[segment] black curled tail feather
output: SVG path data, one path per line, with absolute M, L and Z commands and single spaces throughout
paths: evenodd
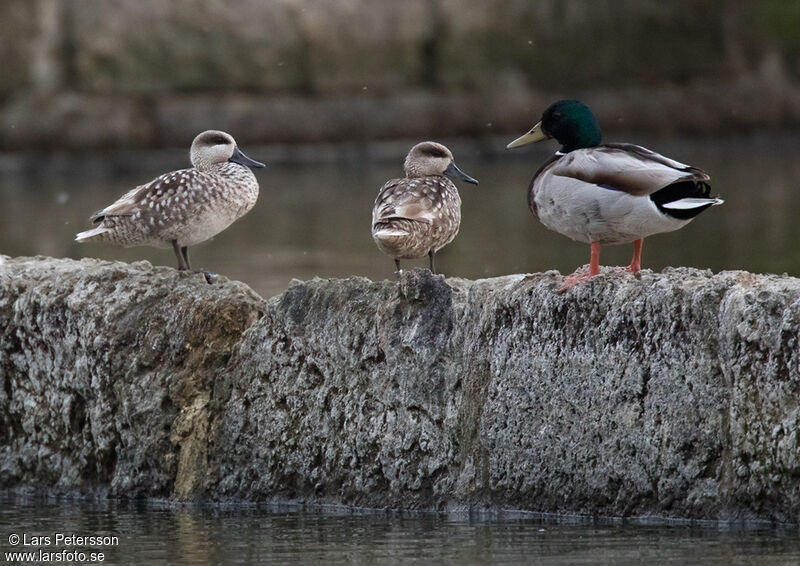
M 649 196 L 662 213 L 677 219 L 684 220 L 688 220 L 693 218 L 711 206 L 713 202 L 690 209 L 675 209 L 665 208 L 664 205 L 686 198 L 706 198 L 711 199 L 710 193 L 711 187 L 706 181 L 698 180 L 688 180 L 674 183 L 663 188 Z
M 697 192 L 696 196 L 700 198 L 711 198 L 710 193 L 711 188 L 708 182 L 702 181 L 698 181 L 695 183 Z

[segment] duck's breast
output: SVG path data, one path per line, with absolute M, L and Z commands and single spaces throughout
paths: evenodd
M 675 230 L 685 225 L 688 221 L 672 218 L 660 212 L 648 196 L 636 196 L 620 190 L 615 190 L 573 178 L 555 175 L 550 167 L 534 180 L 533 197 L 539 219 L 547 227 L 572 239 L 586 243 L 597 242 L 605 244 L 616 244 L 625 243 L 657 233 Z
M 257 180 L 249 169 L 239 166 L 230 174 L 204 174 L 192 187 L 188 187 L 183 199 L 186 209 L 182 222 L 174 224 L 161 235 L 167 239 L 176 239 L 182 246 L 191 246 L 209 239 L 220 233 L 245 214 L 255 205 L 259 192 Z

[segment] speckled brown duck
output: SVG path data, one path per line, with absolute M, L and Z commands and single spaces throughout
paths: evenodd
M 400 272 L 400 259 L 414 259 L 429 255 L 431 272 L 435 273 L 434 254 L 454 239 L 459 231 L 461 216 L 461 201 L 457 188 L 448 177 L 475 184 L 479 182 L 462 171 L 454 163 L 453 155 L 447 147 L 435 142 L 427 141 L 415 145 L 408 154 L 404 164 L 405 178 L 389 180 L 381 189 L 374 204 L 372 216 L 372 237 L 381 251 L 395 260 L 396 269 Z
M 173 249 L 178 261 L 178 270 L 190 270 L 188 247 L 204 241 L 218 234 L 251 209 L 256 202 L 259 191 L 258 181 L 250 168 L 265 166 L 261 163 L 251 159 L 239 150 L 233 136 L 221 131 L 209 130 L 199 134 L 191 144 L 190 156 L 193 167 L 164 174 L 148 183 L 135 188 L 90 218 L 97 226 L 76 236 L 77 242 L 107 242 L 124 246 L 148 246 Z

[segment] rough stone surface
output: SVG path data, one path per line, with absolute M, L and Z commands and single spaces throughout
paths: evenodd
M 557 295 L 561 275 L 554 272 L 471 281 L 441 278 L 423 270 L 405 273 L 400 281 L 373 282 L 362 278 L 297 282 L 279 296 L 264 302 L 243 284 L 222 279 L 208 285 L 201 276 L 148 265 L 0 256 L 0 487 L 45 486 L 70 492 L 91 490 L 115 496 L 168 496 L 178 499 L 323 502 L 418 509 L 508 508 L 544 511 L 723 519 L 748 518 L 800 521 L 800 354 L 800 280 L 789 277 L 678 268 L 634 277 L 608 270 L 591 283 Z
M 202 275 L 184 275 L 167 268 L 153 268 L 147 261 L 130 265 L 89 260 L 10 260 L 0 255 L 0 327 L 2 334 L 0 353 L 3 388 L 0 398 L 0 486 L 28 483 L 71 487 L 96 486 L 120 495 L 168 495 L 189 489 L 203 456 L 198 440 L 208 427 L 208 404 L 214 372 L 224 367 L 244 329 L 263 314 L 263 301 L 243 283 L 207 284 Z

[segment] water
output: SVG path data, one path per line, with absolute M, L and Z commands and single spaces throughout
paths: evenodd
M 770 565 L 800 563 L 800 537 L 797 527 L 680 525 L 556 520 L 528 515 L 467 518 L 436 515 L 365 513 L 295 508 L 225 508 L 205 509 L 114 503 L 38 502 L 0 497 L 0 550 L 7 551 L 9 533 L 45 534 L 60 530 L 90 535 L 118 534 L 120 545 L 108 549 L 104 564 L 385 564 L 414 562 L 429 564 L 639 564 Z M 385 180 L 398 175 L 410 142 L 370 150 L 370 155 L 388 158 L 362 160 L 359 148 L 325 149 L 325 158 L 318 164 L 316 148 L 244 148 L 250 156 L 273 163 L 269 169 L 257 171 L 263 192 L 254 210 L 215 239 L 190 250 L 193 263 L 248 283 L 265 297 L 281 292 L 292 278 L 366 276 L 374 279 L 393 278 L 393 262 L 378 252 L 369 235 L 370 210 L 376 193 Z M 647 238 L 643 266 L 658 270 L 670 265 L 800 274 L 800 197 L 800 161 L 796 157 L 800 135 L 762 135 L 723 140 L 647 139 L 623 136 L 710 171 L 714 191 L 727 202 L 706 212 L 681 231 Z M 88 216 L 134 186 L 167 170 L 187 166 L 183 150 L 164 153 L 0 156 L 0 253 L 80 258 L 84 256 L 175 265 L 171 251 L 75 244 L 74 234 L 89 227 Z M 462 186 L 463 222 L 459 237 L 438 256 L 438 266 L 445 274 L 474 278 L 557 269 L 566 274 L 588 261 L 588 247 L 544 229 L 527 210 L 525 189 L 534 170 L 555 148 L 542 145 L 516 153 L 497 151 L 505 140 L 449 143 L 461 168 L 481 181 L 479 187 Z M 627 265 L 631 246 L 604 249 L 603 264 Z
M 520 515 L 470 518 L 428 514 L 406 514 L 289 507 L 224 507 L 214 508 L 176 507 L 129 503 L 44 502 L 21 499 L 6 495 L 0 497 L 0 553 L 12 551 L 7 541 L 10 534 L 49 535 L 53 539 L 56 531 L 90 536 L 107 535 L 118 536 L 118 545 L 82 548 L 84 552 L 104 552 L 103 564 L 192 564 L 459 564 L 608 565 L 648 564 L 653 566 L 693 564 L 734 566 L 741 565 L 795 565 L 800 563 L 800 532 L 796 526 L 660 525 L 613 521 L 569 520 Z M 19 546 L 13 550 L 38 550 L 39 546 Z M 53 552 L 65 548 L 52 546 L 44 548 Z
M 399 175 L 408 143 L 389 144 L 379 151 L 350 146 L 338 152 L 327 147 L 324 158 L 315 163 L 315 148 L 245 148 L 249 155 L 272 163 L 270 168 L 257 171 L 262 193 L 254 210 L 216 238 L 189 250 L 193 264 L 246 282 L 264 297 L 283 291 L 292 278 L 366 276 L 372 279 L 393 278 L 393 262 L 374 247 L 369 231 L 372 203 L 379 187 L 388 179 Z M 682 230 L 646 239 L 642 266 L 655 270 L 681 265 L 718 270 L 739 269 L 761 272 L 800 274 L 800 224 L 796 220 L 800 215 L 800 161 L 796 157 L 800 136 L 789 134 L 765 134 L 731 139 L 645 139 L 640 136 L 618 136 L 613 139 L 630 139 L 711 172 L 713 192 L 726 199 L 725 205 L 708 210 Z M 135 185 L 148 181 L 163 171 L 187 166 L 185 151 L 173 151 L 155 154 L 0 156 L 0 253 L 14 256 L 43 254 L 60 257 L 95 257 L 128 261 L 146 259 L 158 265 L 176 265 L 171 251 L 142 248 L 125 249 L 103 244 L 76 244 L 74 234 L 91 226 L 88 217 Z M 461 168 L 481 181 L 479 186 L 460 184 L 464 215 L 459 237 L 437 256 L 437 267 L 447 275 L 475 278 L 557 269 L 565 274 L 588 262 L 588 247 L 547 230 L 532 216 L 526 205 L 526 187 L 533 172 L 556 147 L 547 143 L 514 152 L 502 152 L 502 140 L 450 143 Z M 632 250 L 630 245 L 604 248 L 601 265 L 627 265 Z M 426 266 L 425 259 L 407 265 Z

